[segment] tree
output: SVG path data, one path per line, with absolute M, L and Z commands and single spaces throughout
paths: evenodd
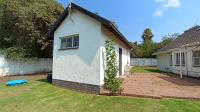
M 176 39 L 180 34 L 176 33 L 174 33 L 170 35 L 170 34 L 163 36 L 163 37 L 162 41 L 158 43 L 153 41 L 152 39 L 153 39 L 154 34 L 153 34 L 151 29 L 150 28 L 146 28 L 143 33 L 142 36 L 143 42 L 141 44 L 137 44 L 137 42 L 133 43 L 130 42 L 130 43 L 132 46 L 132 48 L 131 55 L 139 58 L 153 58 L 157 57 L 152 54 L 154 53 L 158 50 L 166 45 L 167 45 Z
M 2 0 L 5 2 L 0 2 L 0 6 L 1 6 L 0 12 L 2 9 L 2 15 L 0 15 L 0 48 L 2 48 L 6 50 L 6 56 L 9 58 L 15 57 L 15 59 L 27 58 L 36 57 L 40 58 L 51 57 L 52 43 L 44 37 L 50 25 L 55 22 L 55 21 L 59 16 L 64 9 L 61 4 L 58 3 L 54 0 Z
M 167 45 L 172 42 L 179 36 L 181 35 L 178 33 L 172 33 L 174 34 L 170 34 L 163 36 L 162 40 L 160 44 L 161 44 L 161 47 L 165 47 L 163 46 Z
M 142 36 L 142 38 L 144 42 L 148 40 L 149 41 L 151 41 L 154 35 L 153 34 L 151 29 L 150 28 L 146 28 L 143 33 Z
M 140 51 L 142 54 L 142 56 L 140 57 L 145 58 L 154 58 L 156 57 L 152 55 L 158 48 L 158 44 L 152 41 L 153 36 L 154 36 L 151 29 L 150 28 L 146 28 L 143 33 L 142 35 L 143 43 L 142 44 L 138 46 L 140 50 Z
M 133 57 L 142 57 L 142 53 L 140 48 L 137 46 L 140 46 L 136 43 L 138 42 L 131 42 L 129 43 L 132 47 L 131 53 L 130 51 L 131 57 L 135 58 Z
M 121 87 L 122 81 L 116 78 L 116 76 L 118 71 L 117 62 L 117 56 L 115 50 L 113 41 L 106 41 L 105 45 L 106 51 L 106 71 L 105 69 L 106 76 L 104 82 L 105 80 L 105 85 L 106 89 L 110 90 L 113 93 L 115 93 L 121 90 Z
M 141 58 L 154 58 L 156 57 L 152 54 L 155 52 L 159 49 L 159 45 L 158 47 L 159 44 L 152 41 L 153 42 L 147 43 L 149 44 L 144 43 L 140 45 L 139 46 L 140 51 L 141 49 L 142 54 Z

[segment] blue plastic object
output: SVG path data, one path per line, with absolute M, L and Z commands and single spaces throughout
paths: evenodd
M 26 80 L 20 79 L 22 80 L 11 80 L 6 83 L 7 86 L 15 86 L 25 84 L 29 82 Z

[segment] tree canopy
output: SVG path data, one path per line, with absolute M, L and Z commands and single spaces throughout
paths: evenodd
M 138 49 L 139 48 L 141 53 L 141 57 L 146 58 L 151 58 L 156 56 L 151 55 L 158 49 L 157 44 L 158 43 L 153 42 L 152 37 L 153 39 L 154 35 L 151 29 L 150 28 L 146 28 L 143 33 L 142 35 L 143 43 L 140 45 L 138 45 Z
M 164 46 L 170 43 L 174 40 L 179 36 L 181 35 L 178 33 L 172 33 L 174 34 L 170 34 L 163 36 L 162 42 L 160 43 L 162 47 L 163 46 Z
M 143 41 L 152 40 L 153 36 L 154 36 L 152 30 L 150 28 L 146 28 L 143 33 L 142 36 Z
M 37 57 L 39 58 L 52 57 L 51 52 L 52 46 L 51 42 L 44 37 L 47 31 L 51 24 L 55 22 L 56 18 L 57 19 L 64 9 L 62 5 L 58 3 L 54 0 L 0 0 L 0 7 L 1 5 L 0 12 L 1 10 L 0 17 L 0 48 L 5 49 L 5 53 L 8 58 L 12 58 L 16 59 L 25 58 Z
M 175 33 L 171 35 L 170 34 L 163 36 L 163 38 L 161 42 L 154 42 L 153 39 L 154 35 L 151 29 L 150 28 L 146 28 L 143 33 L 142 36 L 143 42 L 141 44 L 137 44 L 137 42 L 131 43 L 133 49 L 131 53 L 131 54 L 133 57 L 146 58 L 154 58 L 156 57 L 152 54 L 154 53 L 159 49 L 169 44 L 170 43 L 180 35 L 177 33 Z

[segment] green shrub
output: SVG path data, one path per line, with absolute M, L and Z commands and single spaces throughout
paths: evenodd
M 24 49 L 20 48 L 11 47 L 6 49 L 5 50 L 4 54 L 6 58 L 13 60 L 21 60 L 25 57 L 28 57 Z
M 112 92 L 110 93 L 114 93 L 121 92 L 122 91 L 122 87 L 121 87 L 123 80 L 116 78 L 115 78 L 111 80 L 105 80 L 105 85 L 106 89 L 110 90 Z

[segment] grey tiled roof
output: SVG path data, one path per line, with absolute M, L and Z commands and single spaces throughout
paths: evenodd
M 200 42 L 200 26 L 197 26 L 193 27 L 188 30 L 187 30 L 181 35 L 177 38 L 171 43 L 158 50 L 158 51 L 154 54 L 163 52 L 178 48 L 185 45 L 194 43 L 199 42 Z

